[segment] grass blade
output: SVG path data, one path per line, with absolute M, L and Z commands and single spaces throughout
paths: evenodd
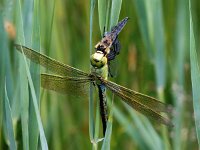
M 104 150 L 109 150 L 110 148 L 111 139 L 112 131 L 113 117 L 113 112 L 114 104 L 113 106 L 114 100 L 114 93 L 112 96 L 112 104 L 110 106 L 111 109 L 110 110 L 109 116 L 107 124 L 107 127 L 104 139 L 103 144 L 101 149 Z
M 29 114 L 29 136 L 30 150 L 34 150 L 37 149 L 38 145 L 39 130 L 38 129 L 37 120 L 34 107 L 33 101 L 31 96 L 30 95 Z M 40 1 L 36 0 L 34 2 L 34 8 L 33 12 L 34 12 L 33 16 L 33 20 L 32 37 L 32 48 L 38 51 L 40 50 L 40 31 L 39 18 L 40 20 L 39 2 Z M 39 106 L 40 102 L 40 67 L 34 63 L 32 62 L 30 62 L 30 71 L 32 80 L 34 84 L 34 86 L 36 97 L 38 101 L 38 107 L 41 107 Z
M 106 17 L 107 9 L 106 4 L 107 6 L 107 0 L 98 0 L 98 11 L 99 21 L 99 25 L 101 33 L 102 35 L 104 31 L 104 27 L 106 27 Z
M 113 109 L 114 115 L 114 116 L 116 119 L 125 130 L 125 131 L 138 146 L 139 148 L 143 150 L 147 149 L 146 145 L 145 144 L 143 139 L 142 138 L 140 133 L 138 133 L 138 130 L 131 125 L 133 124 L 130 124 L 130 122 L 124 113 L 123 114 L 121 110 L 120 112 L 120 109 L 115 106 Z
M 145 43 L 146 49 L 147 49 L 149 54 L 152 58 L 155 70 L 157 89 L 158 96 L 161 101 L 164 101 L 165 97 L 164 96 L 164 92 L 166 81 L 166 55 L 165 36 L 164 32 L 165 32 L 163 20 L 164 22 L 164 19 L 162 5 L 162 1 L 156 0 L 149 1 L 141 0 L 136 0 L 135 2 L 136 8 L 139 18 L 141 27 L 140 28 Z M 163 127 L 162 131 L 165 145 L 165 149 L 170 149 L 170 146 L 168 134 L 166 127 Z M 144 26 L 143 23 L 147 23 Z
M 145 2 L 144 0 L 135 0 L 134 3 L 136 9 L 137 15 L 139 19 L 138 18 L 141 33 L 143 38 L 142 38 L 144 42 L 145 46 L 145 47 L 150 58 L 152 58 L 154 54 L 154 52 L 152 50 L 151 45 L 151 41 L 149 40 L 150 36 L 150 32 L 147 30 L 149 30 L 148 27 L 149 29 L 148 24 L 149 26 L 148 21 L 148 17 L 147 13 L 148 14 L 146 9 Z M 152 11 L 148 12 L 151 13 L 151 12 Z
M 19 73 L 19 80 L 18 84 L 20 84 L 20 87 L 19 92 L 20 98 L 21 116 L 22 131 L 23 143 L 23 148 L 28 150 L 29 148 L 29 140 L 28 123 L 28 113 L 29 115 L 28 108 L 29 103 L 28 98 L 29 100 L 28 83 L 27 78 L 25 73 L 25 69 L 22 56 L 19 55 L 19 66 L 20 64 Z M 24 45 L 25 41 L 23 28 L 22 13 L 21 8 L 21 4 L 20 0 L 17 0 L 16 3 L 16 23 L 17 35 L 16 39 L 17 43 L 20 43 Z
M 28 79 L 28 80 L 30 87 L 31 94 L 33 101 L 35 111 L 37 119 L 37 123 L 39 128 L 40 134 L 40 138 L 42 150 L 48 150 L 48 147 L 46 139 L 44 132 L 43 126 L 42 125 L 42 121 L 41 121 L 39 109 L 37 99 L 35 92 L 34 86 L 32 81 L 30 72 L 29 71 L 28 66 L 24 53 L 23 54 L 23 55 L 25 66 Z M 23 53 L 23 48 L 22 51 Z
M 89 127 L 90 141 L 93 143 L 95 143 L 91 141 L 95 141 L 94 136 L 95 136 L 95 132 L 94 117 L 94 105 L 93 92 L 94 90 L 92 86 L 94 85 L 90 84 L 89 103 Z M 93 19 L 94 11 L 96 0 L 91 0 L 90 3 L 90 38 L 89 36 L 90 41 L 89 45 L 90 49 L 90 56 L 92 53 L 92 41 L 93 25 Z M 91 69 L 91 66 L 90 67 Z
M 137 115 L 137 114 L 133 109 L 128 106 L 129 105 L 124 104 L 127 109 L 129 112 L 132 118 L 132 120 L 133 120 L 138 132 L 141 136 L 144 141 L 144 142 L 148 148 L 149 149 L 153 149 L 151 150 L 158 149 L 163 149 L 161 140 L 160 139 L 154 128 L 152 126 L 148 119 L 142 116 Z M 141 117 L 142 119 L 138 118 Z M 146 134 L 147 133 L 149 134 Z
M 99 135 L 100 123 L 100 113 L 99 108 L 100 108 L 99 104 L 99 100 L 96 105 L 96 114 L 95 127 L 95 143 L 97 144 L 96 140 L 97 142 L 98 140 Z
M 3 139 L 2 135 L 3 127 L 2 129 L 3 123 L 3 102 L 4 88 L 4 84 L 1 83 L 5 83 L 5 77 L 6 71 L 5 73 L 6 66 L 5 68 L 6 61 L 5 57 L 7 50 L 5 42 L 6 40 L 6 36 L 3 25 L 3 17 L 1 12 L 0 14 L 0 54 L 1 52 L 0 59 L 0 84 L 1 82 L 0 87 L 0 98 L 1 96 L 0 101 L 0 150 L 2 147 L 2 143 Z
M 24 94 L 28 94 L 28 88 L 24 81 L 26 81 L 26 80 L 28 76 L 29 87 L 30 85 L 30 90 L 33 102 L 35 114 L 36 114 L 37 122 L 39 128 L 41 145 L 43 150 L 47 150 L 48 148 L 47 143 L 42 125 L 41 119 L 40 116 L 38 104 L 37 97 L 35 93 L 35 91 L 33 83 L 31 78 L 31 74 L 30 74 L 28 65 L 25 57 L 23 53 L 23 59 L 21 59 L 21 64 L 23 64 L 19 66 L 21 66 L 23 70 L 20 76 L 22 82 L 20 82 L 26 85 L 22 86 L 24 88 L 19 90 Z M 22 133 L 24 134 L 23 137 L 23 142 L 25 149 L 29 149 L 29 143 L 28 145 L 29 140 L 28 135 L 28 123 L 27 125 L 28 117 L 28 95 L 26 95 L 21 99 L 23 100 L 21 104 L 22 106 L 20 107 L 23 107 L 21 115 L 22 115 Z M 22 25 L 21 8 L 20 1 L 16 1 L 18 2 L 17 18 L 18 16 L 17 22 L 18 34 L 18 38 L 17 43 L 24 43 L 24 37 Z M 24 73 L 25 71 L 26 73 L 26 74 Z M 26 76 L 27 74 L 27 77 Z M 25 89 L 27 90 L 24 90 Z
M 157 84 L 157 87 L 158 91 L 163 89 L 165 85 L 166 80 L 165 71 L 166 71 L 165 46 L 163 18 L 162 2 L 158 0 L 147 1 L 143 0 L 136 0 L 135 3 L 136 8 L 139 18 L 140 28 L 146 49 L 148 50 L 149 55 L 153 57 L 155 68 Z
M 194 34 L 193 25 L 191 9 L 191 0 L 190 3 L 190 36 L 190 53 L 191 71 L 191 75 L 192 87 L 193 99 L 194 115 L 195 121 L 196 131 L 198 142 L 199 146 L 200 144 L 200 85 L 200 70 L 198 62 L 199 62 L 196 51 L 196 47 L 195 42 L 196 42 Z
M 182 138 L 183 140 L 181 133 L 183 126 L 184 120 L 183 116 L 184 118 L 185 107 L 186 93 L 184 89 L 185 79 L 186 73 L 184 69 L 186 55 L 187 51 L 188 53 L 189 45 L 189 4 L 188 0 L 178 0 L 178 7 L 176 10 L 176 25 L 175 32 L 174 49 L 176 50 L 174 56 L 175 63 L 172 64 L 173 75 L 173 96 L 175 107 L 176 114 L 173 119 L 174 125 L 175 125 L 174 129 L 173 148 L 173 149 L 177 150 L 182 149 L 186 144 L 187 143 L 182 143 Z
M 112 0 L 111 10 L 110 19 L 110 29 L 118 23 L 120 12 L 121 10 L 122 0 Z
M 103 142 L 102 148 L 100 149 L 105 150 L 109 150 L 110 148 L 111 139 L 112 131 L 112 126 L 113 122 L 112 119 L 113 121 L 112 117 L 113 113 L 111 112 L 110 112 L 109 117 L 107 124 L 106 134 L 105 135 Z
M 8 137 L 9 142 L 9 146 L 11 150 L 15 150 L 17 149 L 14 135 L 14 131 L 12 121 L 12 115 L 11 111 L 10 104 L 8 97 L 6 87 L 6 83 L 5 85 L 5 94 L 4 103 L 4 107 L 5 121 L 6 121 L 5 126 L 6 124 L 6 129 Z

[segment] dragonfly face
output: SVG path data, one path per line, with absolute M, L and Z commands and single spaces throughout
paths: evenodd
M 90 62 L 91 60 L 91 65 L 93 66 L 92 71 L 93 74 L 96 74 L 100 76 L 105 79 L 107 79 L 108 75 L 108 70 L 107 59 L 103 52 L 99 51 L 95 52 L 95 53 L 91 55 Z
M 99 51 L 97 51 L 97 52 L 91 55 L 90 59 L 91 65 L 95 68 L 101 68 L 105 65 L 107 64 L 107 58 L 105 57 L 103 52 Z

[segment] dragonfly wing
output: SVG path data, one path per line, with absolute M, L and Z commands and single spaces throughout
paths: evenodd
M 167 108 L 167 106 L 163 103 L 149 96 L 133 91 L 117 84 L 110 81 L 105 80 L 101 79 L 102 83 L 115 94 L 121 98 L 125 102 L 137 111 L 143 114 L 149 118 L 154 120 L 160 123 L 164 124 L 168 126 L 173 126 L 172 122 L 167 118 L 163 117 L 160 113 L 161 112 L 166 112 Z
M 55 91 L 60 93 L 65 94 L 81 97 L 88 97 L 89 92 L 89 88 L 91 80 L 91 78 L 79 78 L 73 77 L 59 76 L 47 74 L 41 74 L 41 86 L 46 89 Z
M 107 56 L 108 62 L 109 71 L 109 75 L 112 77 L 116 77 L 118 71 L 117 67 L 118 69 L 117 65 L 118 67 L 118 62 L 117 58 L 118 60 L 117 56 L 115 59 L 115 56 L 119 54 L 121 47 L 120 43 L 117 37 L 116 39 L 112 45 L 110 52 Z
M 158 100 L 157 99 L 147 95 L 140 93 L 124 87 L 115 83 L 110 81 L 104 80 L 104 82 L 108 85 L 112 86 L 119 89 L 121 91 L 126 95 L 131 98 L 134 99 L 139 102 L 147 106 L 148 107 L 153 108 L 155 111 L 160 112 L 164 112 L 170 114 L 172 112 L 172 108 L 164 103 Z
M 56 60 L 45 55 L 39 53 L 27 47 L 21 45 L 15 44 L 16 49 L 21 52 L 23 51 L 26 57 L 30 59 L 32 61 L 38 64 L 39 64 L 53 72 L 58 74 L 62 76 L 66 76 L 81 77 L 87 77 L 88 75 L 88 73 L 86 73 L 78 69 L 72 67 L 68 65 L 62 63 Z

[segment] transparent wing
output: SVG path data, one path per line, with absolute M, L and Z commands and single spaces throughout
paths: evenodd
M 91 80 L 90 78 L 85 78 L 67 77 L 59 76 L 47 74 L 41 74 L 41 86 L 46 89 L 55 91 L 60 93 L 65 94 L 81 97 L 84 96 L 82 97 L 88 96 L 89 92 L 89 88 Z
M 62 63 L 45 55 L 39 53 L 31 49 L 21 45 L 15 44 L 16 49 L 21 52 L 23 51 L 26 57 L 30 59 L 32 61 L 38 64 L 39 64 L 53 72 L 63 76 L 83 77 L 87 77 L 88 75 L 88 73 L 86 73 L 78 69 L 72 67 L 68 65 Z
M 119 70 L 118 65 L 119 67 L 119 63 L 118 58 L 117 56 L 115 59 L 109 62 L 108 61 L 108 66 L 109 76 L 113 78 L 117 77 Z
M 110 81 L 105 80 L 101 78 L 102 83 L 115 94 L 121 98 L 125 102 L 137 111 L 143 114 L 149 118 L 154 120 L 160 123 L 164 124 L 168 126 L 173 126 L 172 122 L 167 118 L 163 117 L 160 113 L 160 112 L 164 112 L 169 114 L 171 110 L 169 108 L 167 105 L 159 101 L 152 97 L 142 94 L 126 88 Z
M 107 56 L 108 60 L 109 74 L 111 77 L 115 77 L 117 76 L 118 68 L 118 64 L 119 66 L 118 62 L 118 58 L 116 57 L 114 57 L 120 53 L 121 46 L 119 41 L 118 38 L 114 41 L 114 42 L 111 48 L 111 50 L 109 54 Z

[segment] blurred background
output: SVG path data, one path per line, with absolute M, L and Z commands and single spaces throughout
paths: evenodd
M 111 139 L 109 142 L 110 149 L 136 149 L 140 150 L 153 149 L 172 149 L 176 150 L 183 149 L 198 149 L 198 141 L 199 129 L 195 127 L 195 116 L 198 122 L 198 109 L 200 105 L 198 97 L 200 80 L 198 69 L 194 69 L 192 74 L 191 69 L 192 64 L 198 68 L 199 52 L 193 55 L 191 46 L 195 45 L 197 51 L 199 48 L 199 29 L 200 21 L 199 16 L 200 1 L 196 0 L 192 0 L 191 10 L 193 17 L 194 26 L 190 26 L 191 22 L 190 9 L 188 0 L 101 0 L 51 0 L 53 1 L 45 0 L 41 1 L 37 0 L 0 0 L 0 7 L 0 101 L 0 150 L 10 149 L 44 149 L 46 139 L 48 144 L 48 149 L 96 149 L 96 145 L 90 141 L 92 141 L 91 133 L 89 131 L 89 103 L 88 99 L 75 98 L 42 89 L 39 85 L 39 72 L 47 72 L 44 68 L 40 68 L 27 60 L 30 69 L 31 77 L 35 88 L 35 95 L 33 96 L 31 92 L 31 88 L 28 84 L 27 73 L 23 57 L 14 48 L 13 44 L 18 43 L 37 50 L 44 54 L 64 63 L 80 69 L 86 72 L 90 72 L 90 54 L 94 52 L 94 47 L 101 38 L 102 32 L 102 24 L 101 20 L 104 8 L 116 9 L 116 15 L 109 15 L 109 20 L 114 19 L 116 23 L 126 17 L 131 17 L 119 36 L 121 47 L 120 53 L 117 57 L 117 76 L 111 80 L 119 84 L 139 92 L 155 97 L 164 102 L 174 107 L 172 114 L 174 128 L 168 128 L 155 122 L 149 120 L 126 105 L 119 99 L 115 97 L 114 106 L 112 106 L 113 114 Z M 40 121 L 35 111 L 34 100 L 34 96 L 39 104 L 40 115 L 43 127 L 38 125 Z M 102 140 L 98 144 L 98 148 L 102 148 Z M 192 27 L 194 31 L 194 38 L 191 34 Z M 100 123 L 100 138 L 102 137 L 101 132 L 102 128 Z M 41 136 L 43 129 L 45 137 Z M 196 95 L 196 101 L 192 97 Z M 113 97 L 108 93 L 110 99 Z M 98 100 L 97 96 L 94 100 Z

